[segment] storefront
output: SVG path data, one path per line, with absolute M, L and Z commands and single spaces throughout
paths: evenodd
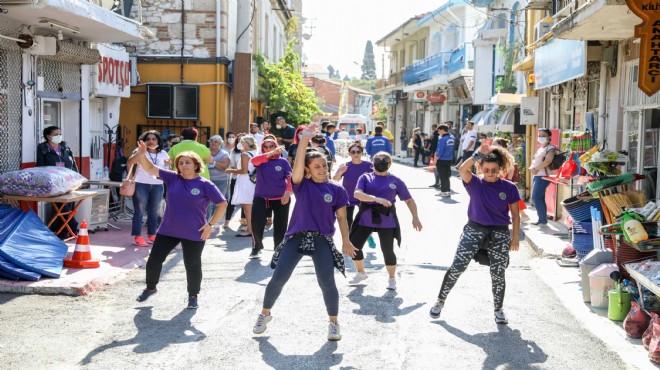
M 22 74 L 21 70 L 22 62 L 22 52 L 15 42 L 5 39 L 0 39 L 0 173 L 20 169 L 22 152 L 21 151 L 21 146 L 15 144 L 21 142 L 23 133 L 22 126 L 22 108 L 23 102 L 22 95 Z M 8 30 L 0 29 L 1 34 L 17 37 L 17 33 Z

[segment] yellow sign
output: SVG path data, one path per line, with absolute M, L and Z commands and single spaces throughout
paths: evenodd
M 649 0 L 625 0 L 628 6 L 632 12 L 644 21 L 640 24 L 635 26 L 635 36 L 641 38 L 640 52 L 638 87 L 649 96 L 651 96 L 660 90 L 660 3 Z

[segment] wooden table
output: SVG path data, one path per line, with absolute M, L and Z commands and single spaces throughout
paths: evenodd
M 66 229 L 71 237 L 66 240 L 72 239 L 77 237 L 77 233 L 72 230 L 69 225 L 70 220 L 74 217 L 81 202 L 86 199 L 94 196 L 98 193 L 93 190 L 77 190 L 60 196 L 50 197 L 19 196 L 15 195 L 3 195 L 3 198 L 11 203 L 18 205 L 19 202 L 24 202 L 27 208 L 31 209 L 38 214 L 38 209 L 31 207 L 36 202 L 50 202 L 55 210 L 55 214 L 51 218 L 45 225 L 49 227 L 59 218 L 63 224 L 54 234 L 59 235 L 62 231 Z M 74 206 L 72 210 L 68 211 L 63 210 L 66 204 L 73 202 Z

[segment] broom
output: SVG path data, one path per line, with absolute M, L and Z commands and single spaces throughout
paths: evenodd
M 625 173 L 614 177 L 598 180 L 591 182 L 586 185 L 587 189 L 590 193 L 594 193 L 609 187 L 617 186 L 630 183 L 637 180 L 643 179 L 646 177 L 642 175 L 633 174 L 629 173 Z

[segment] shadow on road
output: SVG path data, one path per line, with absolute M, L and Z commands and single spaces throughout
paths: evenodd
M 438 197 L 438 201 L 439 201 L 446 204 L 458 204 L 461 203 L 455 200 L 450 197 Z
M 315 353 L 307 355 L 285 355 L 279 352 L 277 348 L 268 341 L 269 337 L 254 337 L 253 339 L 259 343 L 259 349 L 262 355 L 264 362 L 273 368 L 278 369 L 308 368 L 319 369 L 329 369 L 333 366 L 340 364 L 343 359 L 343 354 L 339 353 L 334 353 L 338 348 L 337 342 L 333 341 L 328 341 L 318 350 Z
M 519 330 L 513 329 L 507 325 L 497 325 L 498 332 L 480 333 L 472 335 L 466 333 L 461 330 L 450 325 L 443 321 L 436 321 L 435 323 L 443 327 L 450 333 L 466 342 L 482 348 L 487 356 L 481 368 L 486 369 L 494 369 L 498 368 L 502 365 L 510 365 L 506 368 L 530 368 L 532 364 L 537 364 L 544 363 L 548 357 L 540 347 L 533 341 L 523 339 Z
M 243 283 L 249 283 L 265 286 L 268 284 L 261 282 L 267 279 L 272 276 L 273 270 L 268 266 L 263 266 L 260 259 L 253 259 L 245 264 L 243 274 L 237 277 L 235 281 Z
M 136 353 L 155 353 L 167 347 L 171 344 L 191 343 L 205 339 L 206 335 L 202 332 L 196 329 L 191 323 L 191 319 L 197 311 L 189 309 L 184 309 L 169 320 L 154 320 L 152 317 L 152 306 L 135 308 L 139 311 L 134 318 L 134 322 L 138 331 L 135 337 L 126 340 L 116 341 L 100 346 L 89 353 L 79 364 L 84 365 L 88 364 L 92 361 L 93 357 L 109 349 L 130 345 L 136 345 L 132 351 Z
M 449 269 L 449 266 L 445 266 L 435 265 L 428 263 L 425 263 L 421 264 L 410 264 L 407 266 L 412 266 L 417 267 L 423 269 L 446 271 Z
M 403 304 L 403 299 L 397 297 L 396 291 L 388 291 L 381 297 L 364 295 L 364 286 L 358 286 L 348 294 L 348 298 L 354 303 L 360 305 L 360 309 L 354 309 L 353 313 L 361 315 L 374 316 L 376 321 L 384 323 L 392 323 L 396 321 L 394 317 L 407 315 L 425 304 L 423 303 L 417 303 L 408 307 L 400 308 Z

